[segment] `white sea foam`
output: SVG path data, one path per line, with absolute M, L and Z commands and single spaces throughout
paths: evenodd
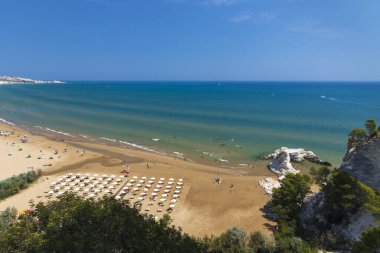
M 320 97 L 320 98 L 325 99 L 331 100 L 332 101 L 336 101 L 337 99 L 332 97 L 328 97 L 324 95 L 323 95 L 321 96 Z
M 166 155 L 168 154 L 161 152 L 160 152 L 148 147 L 134 143 L 126 142 L 128 141 L 123 141 L 119 140 L 118 142 L 122 144 L 123 144 L 136 148 L 147 151 L 152 152 L 157 154 Z
M 86 139 L 93 141 L 94 141 L 96 140 L 89 137 L 86 135 L 78 135 Z
M 160 139 L 158 138 L 152 138 L 152 141 L 158 142 Z
M 223 162 L 228 163 L 230 161 L 223 159 L 219 159 L 220 162 Z
M 246 167 L 250 165 L 244 163 L 240 163 L 239 166 L 245 166 Z
M 6 120 L 2 118 L 0 118 L 0 122 L 2 122 L 12 126 L 15 126 L 15 124 Z
M 179 157 L 184 158 L 184 154 L 179 152 L 175 152 L 177 151 L 173 152 L 177 157 Z
M 104 137 L 100 137 L 99 139 L 108 141 L 116 143 L 114 142 L 118 142 L 117 141 L 116 139 L 112 139 Z
M 52 129 L 48 128 L 45 128 L 45 130 L 59 134 L 61 134 L 67 136 L 74 137 L 74 136 L 68 133 Z

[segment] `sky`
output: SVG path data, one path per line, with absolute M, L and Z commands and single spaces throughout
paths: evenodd
M 11 75 L 42 79 L 77 80 L 263 80 L 269 81 L 286 80 L 353 80 L 380 81 L 380 0 L 374 0 L 0 0 L 0 75 Z

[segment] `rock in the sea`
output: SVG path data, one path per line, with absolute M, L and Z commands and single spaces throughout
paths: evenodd
M 274 151 L 275 152 L 261 157 L 263 159 L 265 159 L 276 158 L 279 154 L 284 152 L 289 154 L 290 160 L 290 161 L 295 162 L 300 162 L 306 159 L 307 160 L 311 162 L 327 166 L 331 166 L 331 163 L 320 160 L 317 155 L 316 155 L 311 151 L 305 151 L 305 149 L 301 148 L 293 148 L 281 147 L 281 148 Z
M 380 193 L 380 137 L 375 137 L 358 147 L 352 149 L 347 153 L 343 159 L 343 162 L 340 169 L 347 172 L 360 181 L 375 189 Z
M 277 154 L 276 155 L 272 161 L 269 165 L 270 170 L 271 170 L 276 173 L 281 175 L 285 175 L 288 173 L 293 173 L 295 174 L 300 172 L 294 168 L 290 162 L 290 154 L 286 152 L 281 152 Z

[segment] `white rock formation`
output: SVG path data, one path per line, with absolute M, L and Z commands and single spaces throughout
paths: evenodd
M 290 162 L 291 158 L 289 153 L 285 151 L 284 151 L 277 154 L 276 155 L 273 159 L 271 163 L 269 165 L 270 170 L 281 176 L 285 175 L 288 173 L 292 173 L 296 174 L 299 173 L 299 170 L 296 170 L 292 165 Z
M 279 181 L 272 178 L 266 178 L 263 180 L 259 181 L 260 186 L 265 190 L 267 194 L 271 196 L 273 192 L 273 189 L 276 188 L 280 187 L 281 185 Z
M 318 157 L 311 151 L 306 151 L 302 148 L 293 148 L 281 147 L 281 148 L 274 151 L 274 153 L 270 154 L 265 157 L 266 159 L 271 158 L 275 158 L 280 154 L 285 152 L 285 153 L 289 154 L 290 158 L 291 161 L 296 162 L 300 162 L 306 159 L 318 159 Z

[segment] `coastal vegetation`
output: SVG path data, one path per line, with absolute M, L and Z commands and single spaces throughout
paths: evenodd
M 362 144 L 366 141 L 373 137 L 377 136 L 380 131 L 380 126 L 378 129 L 376 121 L 374 119 L 370 119 L 366 121 L 365 125 L 365 129 L 360 128 L 356 128 L 351 131 L 348 138 L 348 151 L 352 148 Z
M 0 200 L 2 200 L 16 194 L 22 190 L 27 188 L 29 184 L 30 184 L 40 177 L 42 175 L 42 171 L 40 170 L 34 171 L 36 170 L 33 170 L 26 173 L 23 173 L 16 176 L 13 176 L 2 181 L 0 181 Z

